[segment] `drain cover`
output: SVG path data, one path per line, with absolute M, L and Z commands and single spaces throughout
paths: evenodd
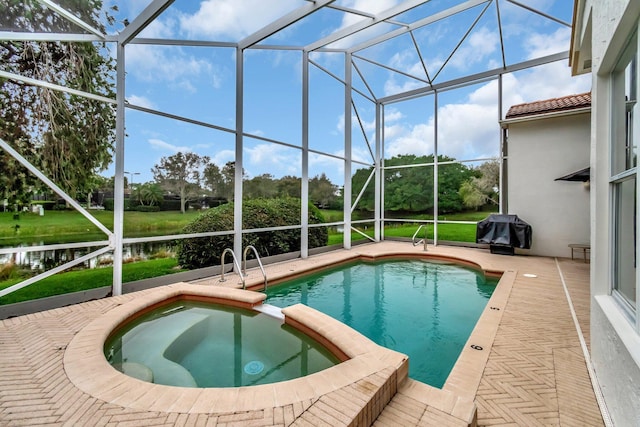
M 250 375 L 254 375 L 258 374 L 263 371 L 264 367 L 263 363 L 259 361 L 251 361 L 244 366 L 244 372 Z

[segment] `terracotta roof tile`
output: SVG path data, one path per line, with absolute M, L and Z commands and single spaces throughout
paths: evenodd
M 507 112 L 506 119 L 518 117 L 535 115 L 577 109 L 591 106 L 591 92 L 550 99 L 515 105 L 510 107 L 509 111 Z

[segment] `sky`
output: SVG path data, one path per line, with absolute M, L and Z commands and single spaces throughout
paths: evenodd
M 569 50 L 571 29 L 529 10 L 534 8 L 561 21 L 571 22 L 573 1 L 561 0 L 519 0 L 517 4 L 499 1 L 482 4 L 446 20 L 438 21 L 412 32 L 419 51 L 408 34 L 358 52 L 352 68 L 356 111 L 352 110 L 352 151 L 355 162 L 373 163 L 366 141 L 375 142 L 375 105 L 371 100 L 425 87 L 427 75 L 437 84 L 502 66 L 501 32 L 504 40 L 507 65 Z M 223 129 L 235 129 L 236 49 L 224 47 L 196 47 L 135 44 L 126 47 L 126 96 L 128 103 L 207 123 Z M 287 175 L 301 176 L 302 116 L 302 54 L 296 50 L 252 49 L 244 53 L 244 131 L 258 138 L 245 138 L 244 169 L 250 178 L 267 172 L 277 178 Z M 177 0 L 138 37 L 236 42 L 294 9 L 310 3 L 303 0 Z M 163 158 L 185 150 L 210 157 L 219 167 L 234 159 L 235 139 L 232 133 L 128 109 L 126 115 L 125 169 L 136 183 L 153 180 L 151 169 Z M 498 80 L 490 81 L 439 92 L 437 99 L 438 152 L 460 161 L 496 157 L 499 153 Z M 343 162 L 331 156 L 344 156 L 345 114 L 344 85 L 335 78 L 345 78 L 344 54 L 315 52 L 311 54 L 309 93 L 309 176 L 325 173 L 337 186 L 344 184 Z M 425 155 L 434 153 L 435 95 L 385 105 L 385 158 L 405 154 Z M 572 77 L 567 60 L 503 76 L 503 115 L 511 105 L 590 91 L 591 76 Z M 357 22 L 363 17 L 327 8 L 266 39 L 262 44 L 303 46 Z M 408 23 L 463 2 L 451 0 L 434 0 L 394 19 Z M 335 4 L 377 14 L 401 3 L 397 0 L 340 0 Z M 385 23 L 336 43 L 332 47 L 353 46 L 377 34 L 398 28 Z M 118 3 L 118 19 L 132 19 L 147 6 L 150 0 L 131 0 Z M 497 26 L 497 8 L 503 21 Z M 112 176 L 113 165 L 103 175 Z M 389 70 L 394 67 L 411 76 Z M 355 163 L 352 171 L 365 165 Z M 119 30 L 117 24 L 108 31 Z

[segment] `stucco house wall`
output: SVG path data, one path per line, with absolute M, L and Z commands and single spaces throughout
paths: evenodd
M 588 243 L 590 234 L 589 208 L 590 186 L 581 182 L 555 181 L 557 178 L 588 167 L 590 162 L 590 113 L 583 112 L 576 114 L 564 114 L 543 119 L 532 117 L 506 125 L 508 133 L 507 137 L 508 151 L 507 169 L 508 185 L 507 206 L 509 214 L 516 214 L 532 226 L 533 236 L 531 249 L 525 252 L 534 255 L 560 257 L 568 257 L 572 254 L 567 244 L 574 243 Z M 575 255 L 582 257 L 580 252 Z
M 638 312 L 635 320 L 627 317 L 611 292 L 613 272 L 613 231 L 611 226 L 615 221 L 611 214 L 613 197 L 609 180 L 611 159 L 609 146 L 612 126 L 611 73 L 627 42 L 637 27 L 640 17 L 640 0 L 577 0 L 571 52 L 574 71 L 590 70 L 592 75 L 591 172 L 591 199 L 590 203 L 591 225 L 591 359 L 601 391 L 613 424 L 621 426 L 640 426 L 640 342 Z

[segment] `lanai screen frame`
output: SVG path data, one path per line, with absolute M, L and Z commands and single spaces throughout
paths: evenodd
M 40 33 L 0 31 L 0 39 L 14 41 L 107 42 L 116 45 L 116 100 L 29 78 L 0 70 L 0 77 L 28 84 L 65 92 L 116 105 L 116 124 L 114 204 L 114 229 L 112 233 L 78 203 L 4 141 L 0 140 L 0 147 L 20 162 L 49 187 L 106 234 L 107 240 L 78 243 L 0 249 L 0 254 L 72 248 L 99 247 L 93 252 L 0 291 L 3 296 L 104 253 L 114 252 L 112 295 L 122 294 L 123 244 L 182 239 L 230 234 L 234 236 L 233 252 L 240 258 L 243 233 L 295 228 L 301 229 L 301 258 L 308 258 L 308 207 L 309 153 L 331 156 L 344 162 L 344 216 L 342 222 L 321 224 L 325 225 L 344 225 L 343 248 L 350 249 L 352 244 L 350 231 L 356 223 L 374 223 L 374 242 L 384 240 L 384 181 L 384 110 L 386 106 L 412 98 L 434 95 L 435 127 L 434 184 L 434 243 L 437 244 L 438 208 L 438 125 L 437 120 L 438 94 L 444 91 L 498 79 L 498 121 L 502 119 L 502 75 L 569 58 L 569 51 L 558 53 L 510 65 L 506 64 L 501 30 L 502 67 L 437 84 L 428 80 L 423 88 L 377 99 L 371 90 L 367 95 L 353 87 L 354 58 L 360 51 L 476 6 L 483 5 L 499 8 L 497 0 L 469 0 L 409 24 L 395 22 L 393 18 L 430 0 L 407 0 L 392 8 L 375 15 L 333 4 L 335 0 L 317 0 L 292 11 L 236 43 L 230 42 L 154 39 L 137 38 L 139 34 L 172 4 L 174 0 L 154 0 L 117 35 L 106 35 L 50 0 L 37 0 L 43 5 L 77 25 L 87 33 L 79 34 Z M 232 231 L 136 238 L 124 238 L 124 171 L 125 113 L 127 108 L 235 134 L 234 227 Z M 242 182 L 244 137 L 257 137 L 246 133 L 243 125 L 244 89 L 243 79 L 245 51 L 253 49 L 294 50 L 302 53 L 302 123 L 301 148 L 265 138 L 266 141 L 299 149 L 302 153 L 301 194 L 301 222 L 296 226 L 251 230 L 242 230 L 243 187 Z M 131 104 L 125 100 L 126 74 L 126 46 L 134 44 L 223 47 L 236 50 L 235 128 L 231 129 Z M 344 84 L 344 158 L 309 148 L 309 70 L 312 65 Z M 360 15 L 366 19 L 331 34 L 305 46 L 261 45 L 261 41 L 325 7 Z M 373 158 L 370 165 L 354 160 L 352 154 L 352 111 L 354 91 L 375 103 L 375 147 L 366 141 Z M 375 187 L 374 219 L 352 221 L 351 214 L 360 197 L 352 204 L 352 167 L 354 162 L 373 167 L 372 179 Z M 398 27 L 395 31 L 376 36 L 349 48 L 338 48 L 329 46 L 380 22 L 388 22 Z M 344 54 L 344 81 L 312 61 L 309 56 L 315 51 Z M 500 212 L 506 211 L 504 164 L 506 160 L 506 145 L 501 131 L 499 138 L 501 143 Z M 512 0 L 506 0 L 571 28 L 570 24 Z M 382 64 L 376 64 L 402 74 L 409 74 Z M 402 221 L 421 222 L 412 219 Z

